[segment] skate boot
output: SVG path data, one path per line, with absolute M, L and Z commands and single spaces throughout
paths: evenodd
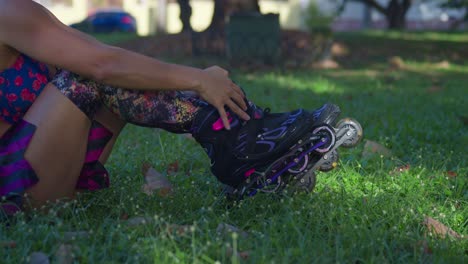
M 286 179 L 290 180 L 289 174 L 295 174 L 303 172 L 305 168 L 309 168 L 308 162 L 310 153 L 314 151 L 320 154 L 314 159 L 318 160 L 322 153 L 326 153 L 333 147 L 335 139 L 333 125 L 340 112 L 338 106 L 327 104 L 312 112 L 301 109 L 284 113 L 270 113 L 269 109 L 263 110 L 250 102 L 248 112 L 252 120 L 245 122 L 230 112 L 228 112 L 231 130 L 225 130 L 217 110 L 209 105 L 205 107 L 196 115 L 192 129 L 193 136 L 203 147 L 211 160 L 211 171 L 221 182 L 231 187 L 236 196 L 253 195 L 259 189 L 267 190 L 267 186 L 284 186 Z M 300 160 L 307 159 L 303 169 L 299 162 L 293 162 L 298 159 Z M 308 145 L 315 143 L 313 147 Z M 285 172 L 289 172 L 282 176 Z

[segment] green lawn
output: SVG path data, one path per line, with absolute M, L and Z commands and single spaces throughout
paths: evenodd
M 348 48 L 348 53 L 337 59 L 343 67 L 337 70 L 297 70 L 258 72 L 234 71 L 233 76 L 245 89 L 249 97 L 259 105 L 278 111 L 284 111 L 300 107 L 315 108 L 326 102 L 333 102 L 341 106 L 344 115 L 358 119 L 363 126 L 366 140 L 377 142 L 392 151 L 392 157 L 362 155 L 365 141 L 355 149 L 341 150 L 341 165 L 332 172 L 319 174 L 316 190 L 312 193 L 282 196 L 259 195 L 230 207 L 220 195 L 220 186 L 209 172 L 209 161 L 195 142 L 183 136 L 170 134 L 163 131 L 132 126 L 126 128 L 108 165 L 112 178 L 112 187 L 107 190 L 81 196 L 76 202 L 60 205 L 60 216 L 53 211 L 49 215 L 19 216 L 10 227 L 0 226 L 0 241 L 16 241 L 16 247 L 0 246 L 0 255 L 4 263 L 23 263 L 35 251 L 43 252 L 53 260 L 59 259 L 56 253 L 62 244 L 70 245 L 76 261 L 86 263 L 215 263 L 396 263 L 468 263 L 468 239 L 441 238 L 430 232 L 423 224 L 425 217 L 432 217 L 461 235 L 468 236 L 468 125 L 468 39 L 466 34 L 432 33 L 396 33 L 366 32 L 338 35 L 337 40 Z M 141 191 L 143 180 L 141 164 L 147 160 L 162 173 L 177 160 L 177 172 L 168 176 L 175 187 L 173 197 L 148 196 Z M 230 224 L 248 233 L 248 235 L 225 233 L 220 234 L 216 231 L 219 224 Z M 387 60 L 393 56 L 400 56 L 405 63 L 401 69 L 390 70 Z M 145 223 L 135 226 L 128 225 L 127 217 L 145 217 Z M 86 231 L 85 235 L 68 238 L 68 232 Z M 173 229 L 174 224 L 187 226 L 186 230 Z M 407 165 L 409 169 L 395 173 L 396 168 Z

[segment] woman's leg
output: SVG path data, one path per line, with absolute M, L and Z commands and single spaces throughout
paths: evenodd
M 39 181 L 26 191 L 29 197 L 28 201 L 30 206 L 35 207 L 43 205 L 48 201 L 52 201 L 66 197 L 73 198 L 76 183 L 84 162 L 87 143 L 87 138 L 91 124 L 91 120 L 70 101 L 64 97 L 62 93 L 53 85 L 49 83 L 25 115 L 24 120 L 35 126 L 36 130 L 25 152 L 24 157 L 29 163 L 36 174 Z

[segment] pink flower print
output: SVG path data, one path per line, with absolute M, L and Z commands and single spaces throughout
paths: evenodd
M 3 109 L 2 113 L 3 111 L 2 115 L 5 116 L 9 116 L 10 114 L 7 109 Z
M 40 82 L 44 84 L 48 83 L 48 80 L 46 76 L 42 74 L 37 73 L 36 75 L 36 79 L 40 81 Z
M 4 77 L 0 77 L 0 85 L 4 84 L 5 82 L 5 78 Z
M 17 100 L 17 98 L 18 98 L 16 94 L 11 93 L 7 95 L 7 98 L 9 102 L 13 102 Z
M 21 117 L 22 116 L 18 113 L 16 114 L 12 117 L 12 118 L 14 122 L 18 122 Z
M 23 66 L 24 62 L 24 60 L 23 56 L 19 56 L 14 65 L 13 64 L 13 68 L 19 71 Z
M 34 80 L 33 85 L 32 83 L 32 88 L 36 91 L 37 91 L 42 87 L 42 83 L 38 80 Z
M 21 97 L 24 101 L 28 101 L 32 102 L 34 101 L 36 97 L 34 93 L 31 92 L 26 88 L 21 91 Z
M 17 86 L 21 86 L 23 83 L 23 78 L 21 76 L 17 76 L 15 80 L 15 85 Z

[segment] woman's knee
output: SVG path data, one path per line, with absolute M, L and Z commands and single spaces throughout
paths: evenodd
M 62 70 L 57 73 L 51 83 L 67 98 L 87 116 L 92 120 L 99 109 L 100 109 L 102 104 L 101 102 L 99 88 L 101 85 L 94 81 L 80 76 L 71 72 Z

